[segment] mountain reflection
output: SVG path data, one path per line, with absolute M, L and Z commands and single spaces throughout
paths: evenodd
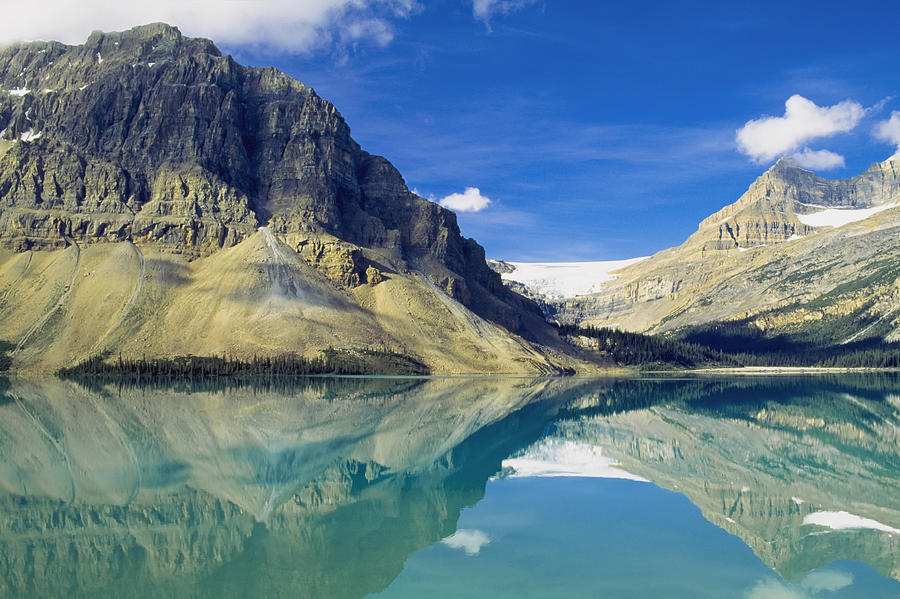
M 316 379 L 278 387 L 154 388 L 86 387 L 56 379 L 10 381 L 0 404 L 0 592 L 3 596 L 180 597 L 362 597 L 388 587 L 411 554 L 454 534 L 461 509 L 479 502 L 504 460 L 549 439 L 568 439 L 599 446 L 631 473 L 687 495 L 713 523 L 737 535 L 789 581 L 800 581 L 816 568 L 837 559 L 856 559 L 896 578 L 900 572 L 897 536 L 877 530 L 834 531 L 803 520 L 815 512 L 845 512 L 900 529 L 900 427 L 900 386 L 894 378 L 839 378 L 791 379 L 587 380 L 573 379 Z
M 666 488 L 683 493 L 715 524 L 742 538 L 755 553 L 788 581 L 800 582 L 813 570 L 840 558 L 867 562 L 883 575 L 900 579 L 900 537 L 885 531 L 900 526 L 900 385 L 894 376 L 847 376 L 684 382 L 672 390 L 673 381 L 660 384 L 655 393 L 639 392 L 645 399 L 644 407 L 623 411 L 615 409 L 616 401 L 585 404 L 580 416 L 555 422 L 548 437 L 582 441 L 603 447 L 603 454 L 618 461 L 625 470 Z M 668 400 L 657 396 L 667 386 Z M 850 528 L 840 528 L 849 519 Z
M 0 410 L 0 594 L 7 596 L 262 596 L 359 597 L 384 587 L 397 575 L 407 555 L 453 533 L 460 509 L 481 499 L 485 485 L 504 457 L 537 438 L 562 405 L 569 403 L 579 384 L 572 380 L 432 379 L 423 381 L 318 379 L 291 392 L 251 389 L 193 392 L 112 388 L 100 392 L 55 379 L 34 382 L 15 379 Z

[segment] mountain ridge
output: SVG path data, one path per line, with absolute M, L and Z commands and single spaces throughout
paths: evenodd
M 640 262 L 621 269 L 595 294 L 546 303 L 549 315 L 563 323 L 618 328 L 635 332 L 680 334 L 694 327 L 738 322 L 752 334 L 810 339 L 836 345 L 856 339 L 891 341 L 900 340 L 900 318 L 895 309 L 900 298 L 896 265 L 900 255 L 896 234 L 900 231 L 900 164 L 892 159 L 874 164 L 857 177 L 832 181 L 804 170 L 791 161 L 781 160 L 761 175 L 736 202 L 707 217 L 681 246 L 664 250 Z M 833 222 L 839 226 L 812 226 L 810 222 Z
M 543 320 L 536 304 L 508 290 L 486 264 L 482 247 L 461 235 L 453 213 L 409 191 L 401 175 L 386 159 L 361 150 L 337 109 L 305 85 L 272 68 L 242 67 L 208 40 L 187 38 L 171 25 L 152 24 L 117 33 L 94 32 L 80 47 L 43 41 L 0 49 L 0 54 L 0 162 L 0 320 L 15 346 L 18 367 L 54 369 L 87 357 L 84 351 L 167 357 L 176 353 L 248 355 L 376 344 L 415 354 L 439 372 L 557 372 L 564 369 L 566 346 Z M 303 312 L 313 306 L 283 292 L 285 276 L 308 280 L 330 299 L 321 305 L 333 307 L 313 322 Z M 256 287 L 235 289 L 204 268 L 223 268 L 216 256 L 247 244 L 228 266 L 232 280 Z M 271 296 L 292 300 L 268 311 L 237 306 Z M 88 257 L 107 266 L 105 282 L 97 281 L 79 264 Z M 105 299 L 122 330 L 109 331 L 95 305 Z M 209 330 L 185 325 L 203 314 Z M 284 309 L 289 323 L 279 330 L 277 312 Z M 88 330 L 81 308 L 89 312 L 95 330 Z M 208 283 L 180 299 L 200 279 Z M 183 339 L 185 330 L 195 330 L 193 339 Z

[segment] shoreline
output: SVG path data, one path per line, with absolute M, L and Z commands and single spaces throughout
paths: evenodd
M 722 367 L 691 369 L 676 371 L 644 371 L 643 374 L 663 374 L 667 373 L 680 374 L 688 373 L 697 374 L 721 374 L 754 376 L 765 375 L 792 374 L 828 374 L 851 373 L 900 373 L 900 368 L 894 367 L 826 367 L 804 366 L 747 366 L 743 367 Z

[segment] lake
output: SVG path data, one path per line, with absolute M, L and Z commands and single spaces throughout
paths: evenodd
M 597 379 L 451 378 L 313 378 L 251 386 L 229 381 L 152 386 L 86 385 L 54 378 L 2 380 L 0 388 L 0 597 L 245 597 L 376 598 L 724 597 L 771 598 L 900 597 L 900 377 L 884 374 L 845 376 Z

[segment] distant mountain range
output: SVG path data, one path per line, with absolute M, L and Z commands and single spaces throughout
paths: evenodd
M 680 246 L 663 251 L 613 272 L 587 278 L 591 265 L 513 265 L 505 269 L 504 279 L 521 282 L 537 299 L 542 300 L 549 316 L 563 323 L 617 328 L 644 333 L 664 333 L 699 342 L 739 347 L 753 341 L 762 347 L 792 349 L 900 341 L 900 161 L 892 159 L 872 166 L 858 177 L 829 181 L 803 169 L 789 159 L 782 159 L 757 179 L 737 201 L 700 222 L 699 229 Z M 558 299 L 558 290 L 590 292 Z M 572 281 L 568 273 L 585 273 L 585 279 Z M 539 266 L 544 279 L 533 275 Z
M 239 358 L 290 353 L 313 355 L 325 348 L 381 348 L 411 356 L 436 373 L 558 372 L 577 363 L 534 303 L 508 290 L 485 262 L 483 249 L 473 240 L 463 238 L 451 212 L 410 192 L 400 174 L 386 159 L 363 152 L 336 108 L 303 84 L 274 69 L 242 67 L 208 40 L 188 38 L 169 25 L 154 24 L 119 33 L 94 32 L 83 46 L 38 42 L 0 48 L 0 337 L 14 345 L 13 360 L 19 368 L 52 370 L 98 355 L 137 357 L 225 354 Z

